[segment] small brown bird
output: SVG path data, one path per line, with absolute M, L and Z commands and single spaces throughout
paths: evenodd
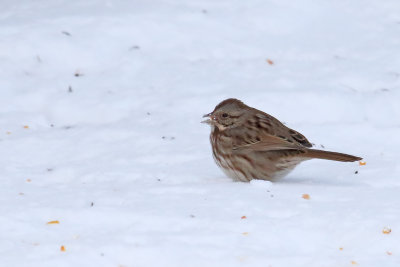
M 312 145 L 303 135 L 296 131 L 287 127 L 274 117 L 254 108 L 248 106 L 239 100 L 235 99 L 228 99 L 223 101 L 215 107 L 214 111 L 203 116 L 209 118 L 203 122 L 211 125 L 211 130 L 210 139 L 212 147 L 213 156 L 218 166 L 231 178 L 238 181 L 249 181 L 253 179 L 269 180 L 272 181 L 280 178 L 288 174 L 297 165 L 303 161 L 314 158 L 346 162 L 353 162 L 363 159 L 359 157 L 341 153 L 312 149 Z

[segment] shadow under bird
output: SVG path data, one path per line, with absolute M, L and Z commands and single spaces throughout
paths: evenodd
M 274 181 L 286 175 L 300 163 L 312 158 L 346 162 L 352 162 L 361 160 L 362 158 L 356 156 L 335 152 L 325 151 L 311 148 L 312 144 L 303 135 L 296 131 L 287 127 L 273 116 L 251 107 L 236 99 L 226 99 L 220 103 L 215 107 L 214 111 L 203 116 L 209 118 L 201 122 L 211 125 L 211 129 L 210 140 L 212 147 L 213 156 L 217 165 L 223 170 L 228 177 L 238 181 L 249 181 L 253 179 L 257 179 Z

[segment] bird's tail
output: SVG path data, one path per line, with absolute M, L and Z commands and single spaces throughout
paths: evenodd
M 310 158 L 314 158 L 321 159 L 338 161 L 345 162 L 352 162 L 362 160 L 362 158 L 361 157 L 335 152 L 326 151 L 314 149 L 307 149 L 306 153 L 302 155 L 303 157 Z

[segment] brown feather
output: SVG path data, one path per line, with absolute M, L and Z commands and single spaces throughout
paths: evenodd
M 308 149 L 305 154 L 302 155 L 302 157 L 310 158 L 314 158 L 321 159 L 337 161 L 346 162 L 352 162 L 362 160 L 362 158 L 360 157 L 355 156 L 347 154 L 336 152 L 326 151 L 314 149 Z
M 264 135 L 261 141 L 256 142 L 240 146 L 235 146 L 234 145 L 233 150 L 243 151 L 247 150 L 248 151 L 266 151 L 287 150 L 299 150 L 306 149 L 300 145 L 291 143 L 279 137 L 270 135 Z

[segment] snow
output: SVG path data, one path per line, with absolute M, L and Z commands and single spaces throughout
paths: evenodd
M 273 266 L 400 266 L 400 166 L 398 162 L 400 126 L 400 5 L 397 0 L 377 1 L 314 1 L 260 0 L 182 1 L 178 0 L 122 1 L 89 0 L 81 1 L 19 1 L 3 0 L 0 12 L 0 142 L 1 155 L 0 222 L 2 229 L 0 244 L 1 266 L 117 266 Z M 210 129 L 200 122 L 203 114 L 210 112 L 220 101 L 229 97 L 235 97 L 278 118 L 302 133 L 319 148 L 363 156 L 367 165 L 316 160 L 305 162 L 279 182 L 253 181 L 249 183 L 233 182 L 223 174 L 213 162 L 208 137 Z M 392 230 L 389 234 L 382 233 L 386 226 Z M 57 219 L 60 224 L 46 224 Z M 301 198 L 308 193 L 311 199 Z

